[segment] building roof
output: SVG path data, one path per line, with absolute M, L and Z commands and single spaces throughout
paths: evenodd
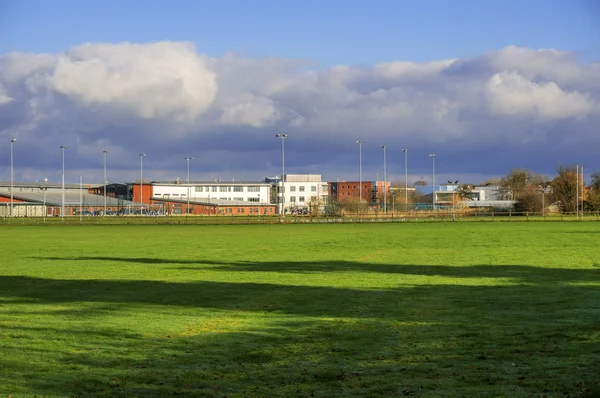
M 13 193 L 13 199 L 38 204 L 44 204 L 44 194 L 42 190 L 41 192 L 17 192 Z M 81 196 L 83 206 L 104 206 L 104 196 L 100 195 L 90 194 L 84 190 Z M 80 206 L 80 193 L 73 190 L 65 190 L 65 206 Z M 46 194 L 45 203 L 49 206 L 62 206 L 62 192 L 47 192 Z M 107 196 L 106 198 L 107 206 L 117 207 L 139 204 L 131 201 L 113 198 Z M 0 196 L 8 198 L 10 197 L 10 193 L 2 192 L 1 191 Z
M 62 183 L 46 182 L 42 181 L 28 182 L 16 182 L 16 181 L 12 184 L 15 189 L 20 188 L 35 188 L 42 189 L 40 188 L 58 189 L 62 189 Z M 80 188 L 80 184 L 69 184 L 65 183 L 65 189 L 71 190 Z M 97 184 L 82 184 L 84 189 L 95 188 L 102 186 L 102 184 Z M 11 187 L 10 181 L 0 181 L 0 187 Z
M 224 181 L 218 180 L 220 181 L 190 181 L 189 185 L 198 185 L 227 186 L 238 185 L 256 185 L 269 186 L 270 184 L 266 182 L 262 181 Z M 177 186 L 183 185 L 187 185 L 186 181 L 153 181 L 149 182 L 145 182 L 142 184 L 151 185 Z M 139 182 L 132 182 L 131 185 L 139 185 Z

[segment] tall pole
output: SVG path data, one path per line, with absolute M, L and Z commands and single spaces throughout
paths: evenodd
M 107 210 L 107 195 L 106 191 L 107 179 L 107 168 L 106 164 L 107 162 L 107 151 L 105 150 L 103 151 L 104 159 L 104 181 L 103 186 L 104 186 L 103 190 L 104 200 L 104 207 L 103 216 L 106 216 Z
M 61 192 L 62 196 L 61 205 L 61 221 L 64 222 L 65 208 L 65 150 L 69 148 L 68 146 L 59 146 L 62 151 L 62 177 Z
M 45 178 L 44 181 L 44 185 L 43 204 L 43 220 L 44 224 L 46 223 L 47 209 L 46 204 L 46 200 L 47 182 L 48 178 Z
M 581 191 L 580 197 L 581 207 L 581 213 L 580 211 L 581 216 L 581 220 L 583 221 L 584 215 L 584 198 L 585 192 L 584 173 L 584 166 L 581 166 L 581 187 L 580 191 Z
M 384 182 L 383 187 L 384 201 L 383 205 L 384 209 L 384 213 L 387 213 L 387 190 L 386 169 L 386 145 L 380 145 L 383 150 L 383 170 Z
M 284 153 L 284 142 L 286 137 L 287 139 L 288 135 L 286 134 L 276 134 L 276 137 L 281 139 L 281 143 L 282 163 L 281 188 L 281 216 L 284 217 L 285 215 L 285 177 L 284 158 L 285 160 Z
M 408 209 L 408 182 L 407 163 L 407 157 L 408 149 L 403 149 L 404 157 L 404 161 L 405 181 L 405 211 L 409 210 Z
M 435 205 L 435 156 L 437 155 L 433 154 L 428 155 L 431 157 L 432 161 L 432 208 L 434 212 L 436 210 Z
M 82 201 L 83 193 L 82 180 L 82 176 L 80 176 L 80 180 L 79 199 L 79 207 L 80 223 L 82 223 L 82 211 L 83 213 L 82 205 L 83 199 Z
M 576 209 L 576 217 L 578 220 L 579 216 L 579 167 L 580 166 L 576 165 Z
M 144 153 L 140 153 L 140 216 L 144 215 L 143 214 L 143 158 L 147 155 Z
M 189 213 L 190 199 L 190 160 L 194 159 L 192 158 L 194 157 L 185 157 L 184 159 L 186 160 L 187 164 L 187 203 L 186 216 L 186 220 L 187 222 L 187 217 Z
M 10 218 L 14 217 L 13 216 L 13 195 L 14 183 L 13 164 L 13 148 L 14 144 L 17 140 L 16 138 L 12 138 L 10 142 Z
M 358 140 L 360 141 L 355 141 L 357 142 L 355 143 L 359 145 L 359 203 L 362 203 L 362 141 Z

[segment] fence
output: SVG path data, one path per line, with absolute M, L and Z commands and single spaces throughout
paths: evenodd
M 40 216 L 36 214 L 10 217 L 6 215 L 0 218 L 0 225 L 55 225 L 59 224 L 74 225 L 149 225 L 153 224 L 190 225 L 227 225 L 262 224 L 361 223 L 451 222 L 534 222 L 557 221 L 569 222 L 576 221 L 600 221 L 600 212 L 593 212 L 553 214 L 508 212 L 474 211 L 463 213 L 448 211 L 412 211 L 410 212 L 392 212 L 385 214 L 352 214 L 327 216 L 295 215 L 277 216 L 257 215 L 165 215 L 160 213 L 148 214 L 114 215 L 98 216 L 82 214 L 64 217 Z

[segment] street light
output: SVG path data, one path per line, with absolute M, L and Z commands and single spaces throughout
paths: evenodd
M 69 148 L 68 146 L 61 145 L 60 148 L 62 151 L 62 181 L 61 192 L 62 196 L 61 207 L 61 221 L 64 222 L 65 206 L 65 150 Z
M 542 195 L 542 216 L 545 217 L 545 192 L 546 188 L 542 185 L 540 185 L 538 186 L 538 190 Z
M 47 211 L 46 202 L 47 182 L 49 180 L 46 178 L 44 178 L 43 199 L 43 219 L 44 225 L 46 222 Z
M 285 178 L 284 159 L 284 142 L 287 137 L 288 139 L 288 134 L 276 134 L 276 137 L 281 139 L 282 159 L 282 165 L 281 186 L 281 216 L 284 217 L 285 215 L 285 211 L 284 207 L 285 201 L 285 187 L 284 182 Z
M 143 159 L 146 155 L 145 153 L 141 153 L 139 154 L 140 158 L 140 216 L 144 215 L 143 214 Z
M 186 220 L 187 222 L 187 217 L 189 213 L 190 197 L 190 160 L 193 160 L 193 157 L 185 157 L 184 159 L 186 160 L 187 164 L 187 203 L 186 216 Z
M 106 165 L 107 155 L 107 151 L 105 150 L 103 151 L 104 159 L 104 187 L 103 191 L 104 197 L 104 209 L 103 216 L 106 216 L 107 210 L 107 198 L 106 194 L 107 176 L 107 170 Z
M 359 140 L 355 143 L 359 145 L 359 203 L 362 203 L 362 141 Z
M 13 183 L 14 178 L 13 169 L 13 148 L 14 144 L 17 140 L 16 138 L 12 138 L 10 142 L 10 218 L 14 217 L 13 216 L 13 188 L 14 190 Z
M 387 213 L 387 192 L 386 171 L 386 145 L 380 145 L 383 150 L 383 166 L 384 184 L 383 188 L 384 200 L 384 213 Z
M 404 161 L 405 181 L 405 209 L 408 210 L 408 182 L 407 163 L 407 157 L 408 149 L 401 149 L 404 154 Z
M 453 187 L 452 194 L 452 221 L 455 221 L 455 196 L 457 185 L 458 187 L 459 181 L 457 180 L 453 183 L 452 181 L 448 181 L 449 184 L 454 184 L 455 186 Z
M 429 156 L 431 157 L 432 161 L 432 208 L 434 212 L 435 210 L 435 163 L 435 154 L 430 154 Z

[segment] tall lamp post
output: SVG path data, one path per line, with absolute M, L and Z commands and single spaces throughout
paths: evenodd
M 546 188 L 542 185 L 539 185 L 538 187 L 538 191 L 541 193 L 542 197 L 542 216 L 545 217 L 545 192 Z
M 359 147 L 359 203 L 362 204 L 362 141 L 359 140 L 355 142 L 357 143 Z
M 409 210 L 408 209 L 408 182 L 407 163 L 407 159 L 408 149 L 401 149 L 404 154 L 404 161 L 405 181 L 405 211 Z
M 140 216 L 144 215 L 143 214 L 143 159 L 146 155 L 145 153 L 141 153 L 139 154 L 140 158 Z
M 187 222 L 187 217 L 190 211 L 189 209 L 190 203 L 190 160 L 193 160 L 193 157 L 185 157 L 184 159 L 186 160 L 187 164 L 187 203 L 186 216 L 186 220 Z
M 437 155 L 433 154 L 428 155 L 431 157 L 432 161 L 432 208 L 434 212 L 436 210 L 435 205 L 435 156 Z
M 458 187 L 459 181 L 457 180 L 453 183 L 452 181 L 448 181 L 449 184 L 454 184 L 454 187 L 452 191 L 452 221 L 455 221 L 455 200 L 456 188 Z
M 383 187 L 384 201 L 383 205 L 384 209 L 384 213 L 387 213 L 387 190 L 386 169 L 386 145 L 380 145 L 383 150 L 383 167 L 384 185 Z
M 107 151 L 105 150 L 103 151 L 104 165 L 104 181 L 103 186 L 104 186 L 103 190 L 104 200 L 104 207 L 103 216 L 106 216 L 107 210 L 107 195 L 106 191 L 107 179 L 107 169 L 106 165 L 107 161 Z
M 65 208 L 65 150 L 69 148 L 68 146 L 61 145 L 60 148 L 62 151 L 62 175 L 61 192 L 62 196 L 61 203 L 61 221 L 64 222 Z
M 14 217 L 13 216 L 13 191 L 14 187 L 13 186 L 14 182 L 13 165 L 13 148 L 14 144 L 17 140 L 16 138 L 12 138 L 10 142 L 10 218 Z
M 281 139 L 282 160 L 282 164 L 281 187 L 281 216 L 284 217 L 285 215 L 285 183 L 284 152 L 284 142 L 287 137 L 288 139 L 288 134 L 276 134 L 276 137 Z

